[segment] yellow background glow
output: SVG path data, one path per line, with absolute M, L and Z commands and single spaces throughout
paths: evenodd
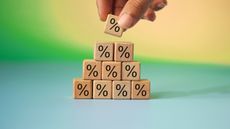
M 61 40 L 70 41 L 70 44 L 65 44 L 72 47 L 79 46 L 79 44 L 75 44 L 76 41 L 82 44 L 80 45 L 85 48 L 92 47 L 96 40 L 113 41 L 130 41 L 135 43 L 135 54 L 144 57 L 168 60 L 185 61 L 191 62 L 223 64 L 230 64 L 230 0 L 222 0 L 218 1 L 214 0 L 207 0 L 201 1 L 197 0 L 193 1 L 188 1 L 178 0 L 168 1 L 168 5 L 162 10 L 157 13 L 156 21 L 152 23 L 144 20 L 140 21 L 135 27 L 123 33 L 122 38 L 114 37 L 103 33 L 105 23 L 100 21 L 97 14 L 96 1 L 59 0 L 59 1 L 51 0 L 44 3 L 44 15 L 50 18 L 52 22 L 48 23 L 55 29 L 54 35 Z

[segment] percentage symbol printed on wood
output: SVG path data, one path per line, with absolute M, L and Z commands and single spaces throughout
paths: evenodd
M 89 76 L 91 76 L 92 73 L 94 77 L 97 77 L 98 75 L 98 71 L 95 70 L 96 66 L 96 65 L 93 66 L 89 64 L 86 66 L 86 68 L 89 72 L 90 71 L 88 75 Z
M 110 56 L 110 52 L 107 51 L 108 47 L 109 46 L 103 47 L 101 44 L 98 48 L 99 51 L 101 52 L 100 57 L 105 56 L 107 58 L 111 57 Z
M 141 95 L 140 94 L 140 92 L 142 96 L 146 96 L 147 95 L 147 91 L 143 89 L 145 85 L 140 86 L 142 85 L 139 84 L 136 84 L 135 86 L 135 90 L 138 90 L 137 96 Z
M 97 90 L 99 90 L 99 92 L 98 96 L 102 95 L 101 94 L 105 97 L 108 96 L 108 92 L 109 91 L 105 90 L 106 85 L 103 86 L 103 88 L 101 84 L 97 84 L 96 87 Z
M 124 91 L 125 85 L 122 86 L 119 84 L 116 85 L 116 90 L 119 90 L 118 95 L 119 97 L 121 95 L 125 97 L 129 94 L 128 93 L 125 89 Z
M 121 52 L 120 59 L 122 57 L 129 58 L 130 57 L 130 53 L 128 52 L 127 51 L 128 47 L 126 45 L 125 49 L 123 46 L 119 46 L 118 49 L 119 52 Z
M 104 32 L 108 34 L 110 34 L 116 36 L 121 37 L 124 30 L 125 29 L 123 29 L 119 26 L 117 20 L 118 22 L 118 16 L 113 15 L 109 14 L 107 17 L 106 24 Z
M 135 66 L 131 67 L 130 65 L 126 65 L 125 68 L 125 69 L 128 73 L 127 76 L 128 78 L 131 74 L 132 77 L 136 77 L 137 76 L 137 72 L 135 71 L 134 70 Z
M 110 24 L 113 25 L 108 29 L 112 30 L 113 28 L 115 32 L 119 32 L 120 31 L 120 27 L 118 25 L 118 23 L 117 23 L 115 18 L 111 18 L 110 20 Z
M 108 77 L 110 77 L 112 74 L 112 78 L 113 76 L 114 78 L 118 76 L 116 75 L 119 74 L 115 71 L 114 70 L 116 66 L 110 67 L 112 66 L 108 65 L 104 68 L 107 69 L 105 70 L 109 72 L 107 76 Z
M 77 88 L 80 92 L 79 95 L 81 96 L 83 92 L 84 96 L 88 96 L 89 95 L 89 91 L 87 90 L 86 89 L 87 85 L 85 83 L 84 88 L 82 84 L 79 84 L 78 83 Z

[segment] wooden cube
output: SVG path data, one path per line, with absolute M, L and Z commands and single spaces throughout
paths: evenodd
M 133 61 L 133 51 L 134 47 L 133 43 L 125 42 L 116 42 L 115 45 L 114 56 L 114 60 L 117 61 Z
M 93 83 L 93 98 L 98 99 L 111 99 L 112 97 L 112 81 L 108 80 L 94 80 Z
M 88 98 L 88 99 L 92 98 L 92 81 L 90 80 L 74 79 L 73 82 L 73 97 L 76 99 L 84 99 Z
M 113 81 L 112 90 L 112 98 L 115 99 L 130 99 L 131 97 L 131 82 L 129 81 Z
M 122 62 L 122 80 L 140 80 L 140 63 L 138 62 Z
M 102 79 L 105 80 L 121 80 L 121 62 L 102 62 Z
M 106 24 L 104 32 L 105 33 L 116 36 L 121 37 L 124 30 L 125 29 L 123 29 L 119 26 L 117 22 L 118 18 L 117 16 L 109 14 L 107 17 Z
M 113 61 L 114 55 L 114 44 L 110 42 L 97 42 L 94 49 L 94 59 L 100 61 Z
M 99 79 L 97 80 L 101 79 L 101 63 L 100 61 L 90 60 L 84 60 L 83 63 L 83 79 L 88 79 L 92 80 L 95 79 Z
M 131 88 L 132 89 L 131 96 L 132 99 L 149 99 L 150 97 L 150 81 L 148 80 L 138 80 L 136 81 L 132 81 Z

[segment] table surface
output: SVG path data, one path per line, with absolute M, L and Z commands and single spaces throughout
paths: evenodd
M 94 128 L 103 129 L 125 129 L 129 128 L 136 129 L 164 129 L 168 128 L 185 129 L 230 129 L 230 67 L 226 66 L 202 65 L 162 63 L 144 63 L 141 67 L 141 77 L 146 78 L 151 80 L 151 100 L 76 100 L 72 99 L 72 81 L 74 77 L 81 77 L 81 62 L 67 63 L 0 63 L 0 128 L 3 129 L 86 129 Z

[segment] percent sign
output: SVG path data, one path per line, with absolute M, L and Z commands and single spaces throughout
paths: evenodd
M 123 57 L 128 58 L 130 57 L 130 53 L 128 51 L 127 53 L 128 46 L 127 46 L 124 48 L 123 46 L 119 46 L 118 49 L 119 52 L 121 52 L 120 58 L 121 57 L 125 56 Z
M 87 70 L 90 71 L 88 75 L 89 76 L 94 75 L 92 76 L 97 77 L 98 75 L 98 71 L 95 70 L 96 66 L 97 65 L 92 66 L 91 64 L 88 64 L 86 67 Z
M 116 90 L 119 90 L 118 96 L 120 96 L 120 94 L 123 94 L 121 95 L 125 97 L 129 94 L 128 93 L 125 89 L 124 91 L 125 85 L 122 86 L 119 84 L 116 85 Z
M 105 70 L 109 72 L 107 76 L 108 77 L 112 75 L 112 77 L 115 77 L 113 78 L 117 77 L 117 73 L 118 74 L 115 70 L 114 72 L 115 66 L 111 67 L 112 66 L 108 65 L 104 68 L 107 69 Z
M 112 24 L 112 27 L 111 25 L 110 30 L 114 29 L 115 32 L 119 32 L 120 31 L 120 27 L 119 27 L 117 22 L 116 22 L 115 18 L 111 18 L 110 20 L 110 24 Z
M 131 74 L 132 77 L 136 77 L 137 76 L 137 72 L 135 71 L 134 70 L 135 66 L 130 67 L 132 66 L 129 65 L 126 65 L 125 68 L 126 71 L 128 71 L 127 77 L 129 77 Z
M 141 95 L 140 94 L 140 92 L 142 96 L 146 96 L 147 95 L 147 91 L 143 89 L 145 85 L 140 86 L 142 85 L 139 84 L 136 84 L 135 86 L 135 90 L 138 90 L 137 96 Z
M 106 85 L 103 86 L 103 88 L 101 84 L 97 84 L 96 87 L 96 89 L 100 91 L 98 95 L 99 97 L 101 94 L 106 97 L 107 95 L 108 97 L 108 92 L 109 91 L 105 90 Z
M 78 84 L 77 87 L 78 91 L 79 89 L 80 91 L 79 95 L 82 95 L 83 92 L 84 96 L 88 96 L 89 95 L 89 91 L 87 89 L 86 91 L 87 84 L 84 85 L 84 88 L 82 84 Z
M 110 56 L 110 53 L 107 51 L 108 47 L 109 46 L 103 47 L 101 44 L 98 48 L 99 51 L 102 52 L 100 56 L 101 58 L 103 55 L 107 58 L 111 57 Z

